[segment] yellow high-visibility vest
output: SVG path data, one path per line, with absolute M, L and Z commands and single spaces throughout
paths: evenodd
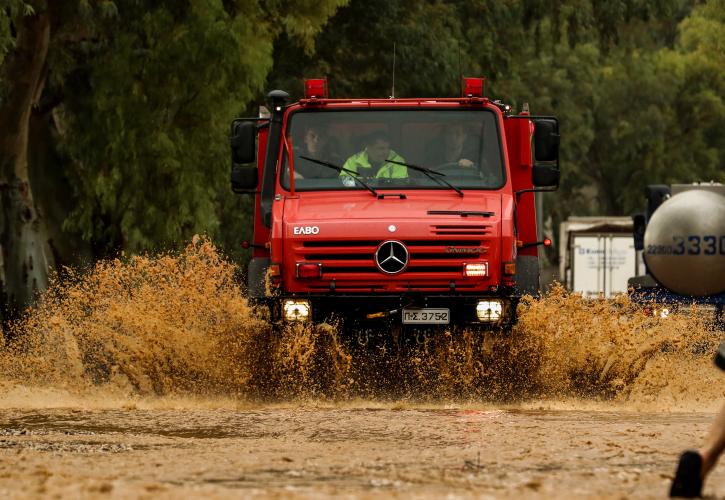
M 408 178 L 407 167 L 393 163 L 386 162 L 379 169 L 375 176 L 377 178 Z M 372 168 L 368 156 L 367 151 L 364 150 L 351 156 L 344 164 L 342 168 L 358 172 L 358 167 L 367 168 Z M 387 160 L 391 160 L 404 163 L 406 161 L 399 155 L 391 150 L 388 156 Z M 342 171 L 339 176 L 349 176 L 349 173 Z

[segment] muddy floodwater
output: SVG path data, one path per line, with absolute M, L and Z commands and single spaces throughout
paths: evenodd
M 556 287 L 543 298 L 523 300 L 514 331 L 486 333 L 473 329 L 447 330 L 405 345 L 361 345 L 361 335 L 345 335 L 336 324 L 296 326 L 279 331 L 271 326 L 264 311 L 249 308 L 232 267 L 207 240 L 195 239 L 183 253 L 105 261 L 84 273 L 69 272 L 0 337 L 0 498 L 172 498 L 289 497 L 664 498 L 680 451 L 701 445 L 715 413 L 725 399 L 725 375 L 713 366 L 712 353 L 725 334 L 694 310 L 687 316 L 654 317 L 626 298 L 587 300 Z M 707 479 L 705 494 L 725 498 L 725 463 Z
M 125 497 L 214 497 L 351 495 L 360 497 L 390 495 L 424 497 L 529 497 L 572 498 L 584 496 L 623 498 L 663 498 L 666 494 L 678 450 L 700 440 L 712 415 L 694 412 L 670 414 L 599 409 L 413 408 L 360 403 L 346 407 L 286 407 L 247 409 L 103 409 L 3 410 L 0 414 L 0 496 Z M 718 470 L 708 482 L 707 494 L 725 495 L 725 472 Z

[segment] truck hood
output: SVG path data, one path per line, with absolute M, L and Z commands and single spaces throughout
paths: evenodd
M 305 193 L 284 199 L 277 216 L 284 219 L 272 241 L 273 258 L 283 263 L 282 275 L 286 276 L 285 291 L 293 293 L 329 292 L 332 285 L 339 292 L 359 293 L 372 291 L 395 293 L 421 291 L 450 293 L 452 287 L 459 292 L 482 293 L 502 284 L 502 261 L 509 260 L 514 243 L 511 196 L 500 192 L 482 191 L 468 193 L 462 198 L 454 192 L 421 190 L 416 192 L 407 191 L 405 199 L 390 197 L 379 199 L 365 192 L 348 193 L 332 192 Z M 410 257 L 407 268 L 399 274 L 387 275 L 377 268 L 375 256 L 381 245 L 389 241 L 396 241 L 404 245 Z M 297 278 L 297 264 L 307 262 L 319 265 L 323 275 L 316 279 Z M 463 276 L 463 268 L 469 263 L 488 265 L 486 275 Z M 441 214 L 429 214 L 430 210 L 445 212 Z
M 430 215 L 429 211 L 493 212 L 492 216 L 487 218 L 491 223 L 501 218 L 501 194 L 496 192 L 467 192 L 463 198 L 452 192 L 444 191 L 435 193 L 428 190 L 417 193 L 408 191 L 405 199 L 390 197 L 378 199 L 367 193 L 342 194 L 338 192 L 312 193 L 304 193 L 297 197 L 290 197 L 285 200 L 284 215 L 285 221 L 289 223 L 306 223 L 320 221 L 402 219 L 434 219 L 442 216 Z M 448 221 L 452 215 L 443 215 Z M 469 217 L 459 216 L 462 221 Z M 474 218 L 481 220 L 480 216 Z

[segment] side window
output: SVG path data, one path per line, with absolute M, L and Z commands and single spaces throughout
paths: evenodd
M 290 177 L 290 167 L 288 159 L 288 156 L 286 151 L 283 152 L 282 160 L 281 175 L 280 180 L 281 178 L 281 184 L 286 187 L 289 187 L 290 183 L 289 181 Z

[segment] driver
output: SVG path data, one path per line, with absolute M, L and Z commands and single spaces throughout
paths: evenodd
M 475 166 L 474 159 L 478 158 L 478 149 L 475 138 L 469 134 L 465 126 L 461 123 L 455 123 L 444 128 L 442 136 L 431 142 L 426 152 L 430 165 L 456 164 L 462 168 L 470 168 Z
M 408 178 L 408 172 L 405 166 L 390 162 L 389 160 L 405 163 L 405 159 L 391 149 L 391 143 L 386 133 L 382 131 L 375 131 L 367 137 L 363 151 L 357 153 L 348 158 L 344 164 L 343 168 L 356 172 L 359 176 L 369 178 Z M 341 172 L 339 176 L 351 176 L 346 172 Z

